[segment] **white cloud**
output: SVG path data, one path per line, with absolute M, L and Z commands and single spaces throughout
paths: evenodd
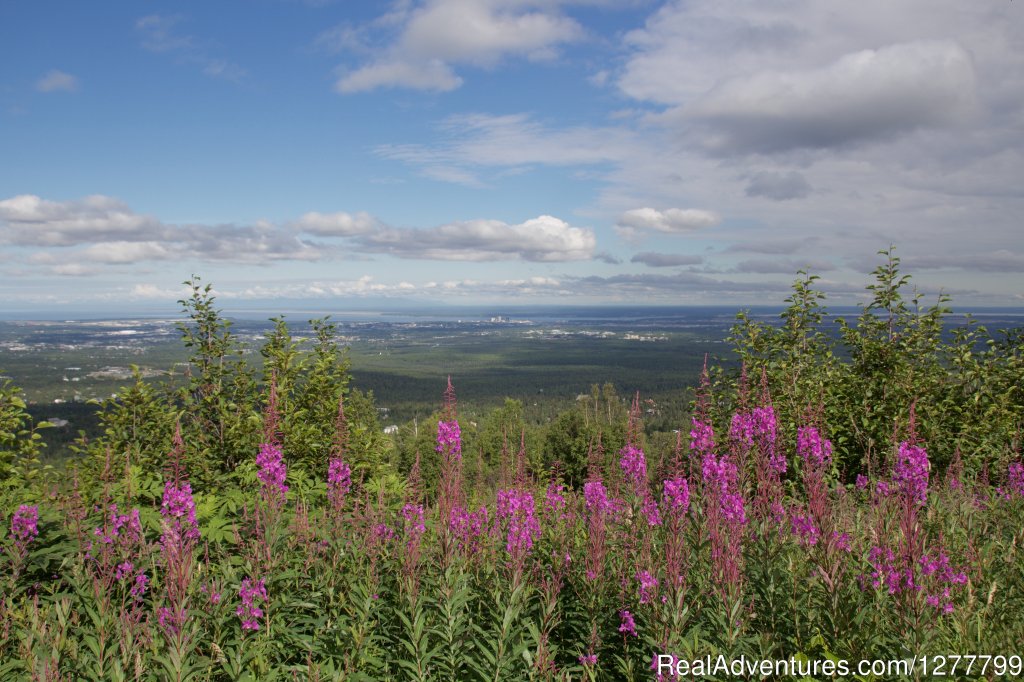
M 345 48 L 361 54 L 370 53 L 369 62 L 347 71 L 335 83 L 336 91 L 346 94 L 386 87 L 395 87 L 444 92 L 458 88 L 464 80 L 454 72 L 453 65 L 468 65 L 490 69 L 507 57 L 520 57 L 535 60 L 550 59 L 557 55 L 558 46 L 580 40 L 584 31 L 577 22 L 559 11 L 557 2 L 537 2 L 533 0 L 428 0 L 414 7 L 406 3 L 364 27 L 339 27 L 319 37 L 317 43 L 334 49 Z M 383 28 L 387 35 L 371 47 L 369 33 Z
M 50 71 L 37 81 L 35 86 L 38 91 L 46 93 L 62 91 L 65 92 L 74 92 L 78 90 L 80 86 L 78 78 L 70 74 L 55 69 Z
M 839 146 L 859 141 L 881 139 L 921 127 L 940 126 L 963 122 L 976 110 L 975 75 L 972 60 L 964 48 L 952 41 L 930 41 L 894 45 L 876 50 L 864 50 L 848 54 L 826 67 L 795 71 L 763 71 L 725 81 L 700 98 L 676 110 L 680 117 L 705 124 L 714 136 L 706 142 L 710 148 L 731 151 L 775 152 L 804 147 L 815 148 Z
M 94 195 L 80 200 L 64 202 L 48 201 L 34 195 L 20 195 L 0 201 L 0 240 L 19 245 L 52 246 L 66 246 L 109 239 L 128 238 L 144 239 L 161 231 L 163 227 L 155 218 L 137 214 L 122 202 L 108 196 Z
M 317 212 L 308 212 L 291 225 L 296 229 L 311 234 L 322 236 L 350 236 L 368 233 L 380 227 L 380 223 L 376 218 L 365 212 L 353 213 L 339 212 L 326 214 Z
M 456 75 L 449 66 L 440 60 L 434 59 L 423 62 L 391 58 L 369 64 L 342 75 L 335 83 L 336 92 L 347 94 L 372 90 L 383 87 L 401 87 L 413 89 L 444 92 L 454 90 L 462 84 L 462 79 Z
M 572 226 L 559 218 L 543 215 L 517 224 L 511 224 L 496 220 L 476 220 L 455 222 L 428 229 L 411 229 L 389 228 L 358 238 L 355 243 L 359 249 L 369 252 L 384 253 L 404 258 L 457 261 L 477 261 L 520 260 L 542 262 L 555 262 L 592 259 L 596 245 L 596 238 L 592 230 Z
M 620 216 L 616 225 L 621 234 L 630 235 L 646 231 L 654 231 L 669 234 L 682 234 L 717 225 L 721 222 L 721 217 L 715 212 L 699 209 L 686 209 L 672 208 L 662 211 L 647 207 L 628 210 Z

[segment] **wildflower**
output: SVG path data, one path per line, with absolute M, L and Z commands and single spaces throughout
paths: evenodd
M 498 491 L 497 512 L 499 520 L 505 520 L 508 524 L 506 548 L 509 554 L 518 557 L 530 551 L 536 538 L 540 536 L 540 525 L 534 514 L 534 501 L 531 493 L 512 489 Z
M 1008 487 L 1012 493 L 1019 497 L 1024 497 L 1024 464 L 1018 461 L 1010 464 L 1008 468 Z
M 242 630 L 258 630 L 260 626 L 259 619 L 263 617 L 263 610 L 256 605 L 257 599 L 261 604 L 268 600 L 264 578 L 255 582 L 248 577 L 242 581 L 239 594 L 242 604 L 236 609 L 236 613 L 242 621 Z
M 120 581 L 134 572 L 134 567 L 133 563 L 129 561 L 126 561 L 118 565 L 117 564 L 115 575 L 116 580 Z
M 426 529 L 424 522 L 424 509 L 422 505 L 409 503 L 403 507 L 402 513 L 405 521 L 406 534 L 410 536 L 410 541 L 417 539 L 425 533 Z
M 797 537 L 801 545 L 805 547 L 810 547 L 817 544 L 819 537 L 819 532 L 810 514 L 799 514 L 792 517 L 791 522 L 793 535 Z
M 584 484 L 584 495 L 587 511 L 607 512 L 612 510 L 614 505 L 608 498 L 606 489 L 601 481 L 592 481 Z
M 285 495 L 290 488 L 285 484 L 287 472 L 281 449 L 276 445 L 263 442 L 260 446 L 256 459 L 256 463 L 259 468 L 257 475 L 262 485 L 262 493 L 265 501 L 276 506 L 284 502 Z
M 626 610 L 619 611 L 620 619 L 620 624 L 618 631 L 631 636 L 637 636 L 636 624 L 633 616 L 630 611 Z
M 713 428 L 710 423 L 697 419 L 695 416 L 692 420 L 692 428 L 690 434 L 690 447 L 691 451 L 699 455 L 710 454 L 713 450 L 715 445 Z
M 561 517 L 565 519 L 566 500 L 563 494 L 565 490 L 565 486 L 560 483 L 552 482 L 548 487 L 546 491 L 544 508 L 547 513 L 560 513 Z
M 649 572 L 645 570 L 643 571 L 638 571 L 635 575 L 636 580 L 640 583 L 638 590 L 640 604 L 646 604 L 652 600 L 660 582 Z
M 161 508 L 161 514 L 173 527 L 176 532 L 183 533 L 185 540 L 198 540 L 200 536 L 196 518 L 196 509 L 191 488 L 188 482 L 176 483 L 168 480 L 165 485 Z
M 149 580 L 144 572 L 139 572 L 135 577 L 133 585 L 129 593 L 136 601 L 141 601 L 147 589 Z
M 798 429 L 798 437 L 797 452 L 804 462 L 805 466 L 816 469 L 826 467 L 831 462 L 833 447 L 831 441 L 823 437 L 815 426 L 803 426 Z
M 456 460 L 461 460 L 461 434 L 459 422 L 455 419 L 448 421 L 438 421 L 438 429 L 436 451 L 439 453 L 449 452 Z
M 16 544 L 20 546 L 24 546 L 38 537 L 38 506 L 34 505 L 21 505 L 12 517 L 11 524 L 11 534 Z
M 899 491 L 906 499 L 923 505 L 927 498 L 929 474 L 930 467 L 926 450 L 923 447 L 912 445 L 905 441 L 900 443 L 898 450 L 897 459 L 893 472 L 893 481 Z
M 849 533 L 834 531 L 833 534 L 833 541 L 836 548 L 840 550 L 848 553 L 852 551 L 850 537 Z
M 578 659 L 581 665 L 586 666 L 592 666 L 596 665 L 597 661 L 597 657 L 596 653 L 591 653 L 579 656 Z
M 328 494 L 333 506 L 336 508 L 341 506 L 345 497 L 351 489 L 351 470 L 348 464 L 344 462 L 341 458 L 332 458 L 329 464 L 328 471 Z
M 634 487 L 638 492 L 646 485 L 647 477 L 646 462 L 643 450 L 631 444 L 629 444 L 620 451 L 620 466 L 627 479 L 632 483 Z
M 687 479 L 682 477 L 671 479 L 663 480 L 663 500 L 665 505 L 671 510 L 685 514 L 688 509 L 690 500 L 690 496 Z
M 862 474 L 857 474 L 856 479 L 855 485 L 857 490 L 865 490 L 867 487 L 869 482 L 867 477 Z
M 642 511 L 646 518 L 649 526 L 652 527 L 660 526 L 662 522 L 659 510 L 656 502 L 650 494 L 647 494 L 642 505 Z

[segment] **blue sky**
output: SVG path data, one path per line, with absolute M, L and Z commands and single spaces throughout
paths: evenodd
M 946 290 L 961 305 L 1022 305 L 1024 288 L 1024 5 L 1004 0 L 866 0 L 861 3 L 561 0 L 428 0 L 385 2 L 254 0 L 243 2 L 38 2 L 3 3 L 0 27 L 0 309 L 15 310 L 172 306 L 191 272 L 213 282 L 223 302 L 308 299 L 323 307 L 384 298 L 431 303 L 780 304 L 798 268 L 813 271 L 836 303 L 859 300 L 881 250 L 892 244 L 925 294 Z

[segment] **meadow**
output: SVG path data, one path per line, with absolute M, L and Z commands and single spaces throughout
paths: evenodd
M 778 325 L 739 315 L 728 339 L 734 353 L 728 363 L 709 361 L 694 382 L 685 419 L 668 432 L 646 396 L 596 389 L 539 433 L 524 423 L 522 405 L 510 400 L 479 421 L 465 419 L 452 382 L 437 384 L 435 412 L 412 432 L 386 438 L 372 396 L 355 388 L 333 324 L 316 320 L 310 344 L 299 345 L 282 320 L 265 336 L 258 368 L 249 363 L 206 287 L 195 280 L 180 330 L 190 366 L 184 380 L 163 385 L 139 378 L 101 406 L 99 436 L 79 442 L 66 469 L 40 463 L 38 435 L 18 389 L 7 381 L 0 390 L 0 566 L 0 678 L 42 680 L 338 680 L 671 680 L 681 661 L 792 660 L 792 669 L 770 674 L 715 669 L 689 675 L 705 679 L 927 679 L 943 664 L 947 678 L 980 680 L 1019 676 L 1024 635 L 1024 466 L 1021 462 L 1024 386 L 1021 330 L 990 331 L 972 322 L 948 333 L 946 299 L 922 306 L 891 251 L 875 272 L 861 315 L 831 325 L 814 277 L 800 272 Z M 915 659 L 933 664 L 927 669 L 839 674 L 841 661 Z M 805 665 L 827 661 L 832 671 L 812 673 Z

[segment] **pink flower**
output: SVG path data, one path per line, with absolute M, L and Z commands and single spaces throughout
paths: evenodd
M 457 420 L 449 421 L 438 421 L 438 429 L 436 451 L 440 453 L 448 452 L 457 459 L 461 459 L 461 435 L 460 426 Z
M 255 631 L 260 628 L 259 620 L 264 614 L 263 610 L 256 605 L 257 601 L 264 604 L 268 598 L 264 579 L 254 582 L 249 578 L 242 580 L 239 594 L 242 604 L 236 609 L 236 613 L 242 621 L 242 629 Z
M 256 459 L 256 463 L 259 468 L 257 475 L 262 485 L 262 493 L 266 501 L 275 506 L 283 503 L 289 487 L 285 483 L 287 474 L 282 452 L 277 445 L 265 443 L 260 445 L 259 452 Z
M 682 477 L 671 479 L 663 480 L 663 501 L 667 508 L 680 513 L 685 514 L 688 509 L 690 500 L 690 496 L 687 479 Z
M 15 543 L 22 547 L 38 537 L 38 506 L 34 505 L 21 505 L 12 517 L 11 524 L 11 535 L 13 536 Z
M 626 477 L 638 492 L 646 485 L 647 479 L 646 461 L 643 450 L 631 444 L 629 444 L 620 451 L 620 466 Z
M 619 612 L 620 618 L 620 624 L 618 631 L 631 636 L 637 636 L 636 624 L 633 615 L 627 610 L 623 610 Z
M 927 498 L 930 467 L 926 450 L 923 447 L 912 445 L 905 441 L 900 443 L 893 472 L 893 482 L 901 494 L 907 499 L 923 505 Z

